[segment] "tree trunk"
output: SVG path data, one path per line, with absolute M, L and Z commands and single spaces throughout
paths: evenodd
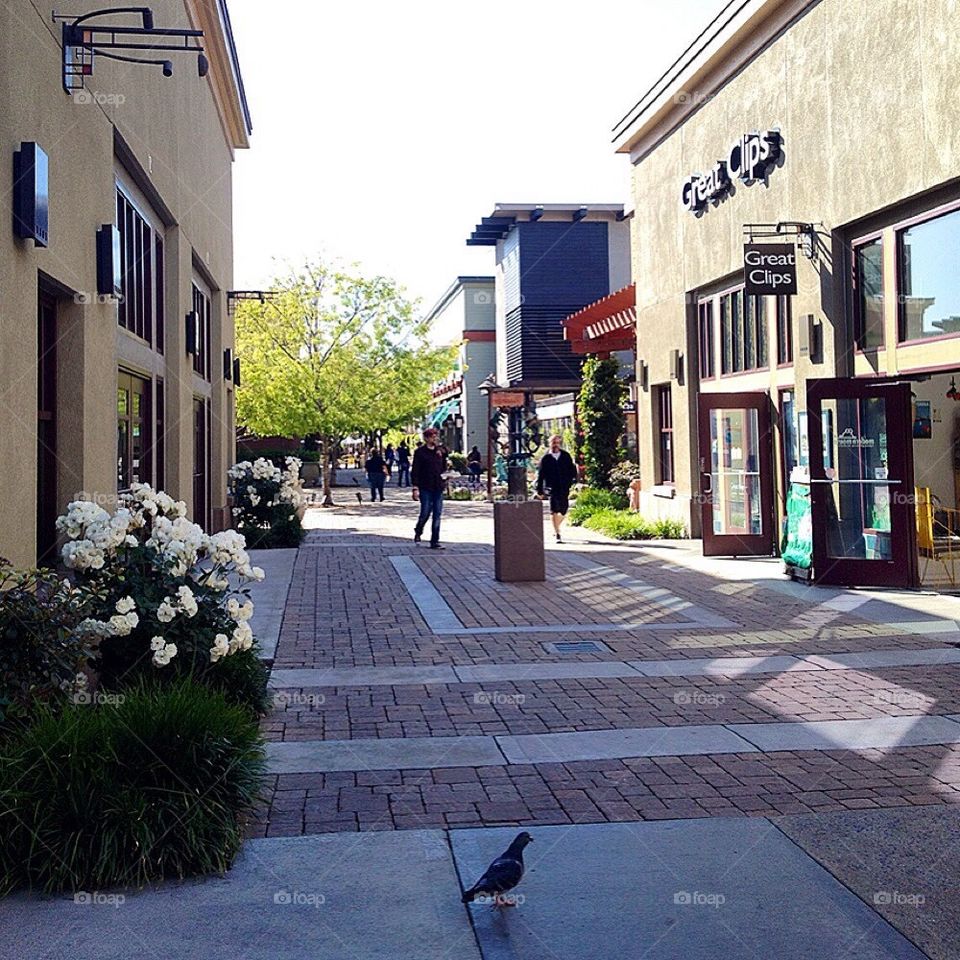
M 334 506 L 331 491 L 331 470 L 330 447 L 328 438 L 323 437 L 320 442 L 323 485 L 323 495 L 322 506 L 327 507 Z

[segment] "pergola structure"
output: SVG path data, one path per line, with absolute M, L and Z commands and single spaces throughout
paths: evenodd
M 635 349 L 636 340 L 636 285 L 632 283 L 570 315 L 563 321 L 564 339 L 570 343 L 572 351 L 576 354 L 585 355 L 589 354 L 604 357 L 615 351 Z

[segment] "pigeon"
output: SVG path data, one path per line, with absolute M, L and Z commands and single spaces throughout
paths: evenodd
M 502 895 L 517 886 L 524 874 L 523 850 L 534 838 L 526 831 L 518 834 L 504 853 L 495 859 L 474 886 L 464 892 L 461 899 L 464 904 L 473 902 L 477 896 L 494 897 L 494 906 L 503 905 L 510 905 L 509 901 L 502 899 Z

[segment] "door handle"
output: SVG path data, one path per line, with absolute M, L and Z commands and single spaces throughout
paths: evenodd
M 701 478 L 701 488 L 704 496 L 712 496 L 713 491 L 712 486 L 712 475 L 707 473 L 702 473 Z M 704 484 L 703 480 L 707 480 L 707 484 Z

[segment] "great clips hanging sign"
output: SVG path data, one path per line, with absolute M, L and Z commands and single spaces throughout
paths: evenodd
M 777 129 L 764 132 L 745 133 L 731 146 L 725 159 L 718 160 L 709 172 L 694 174 L 683 183 L 681 198 L 682 205 L 690 212 L 699 216 L 706 210 L 709 204 L 716 204 L 735 191 L 736 180 L 748 185 L 765 178 L 782 156 L 782 137 Z
M 793 244 L 756 244 L 750 243 L 744 245 L 744 291 L 747 296 L 792 295 L 797 294 L 796 249 Z

